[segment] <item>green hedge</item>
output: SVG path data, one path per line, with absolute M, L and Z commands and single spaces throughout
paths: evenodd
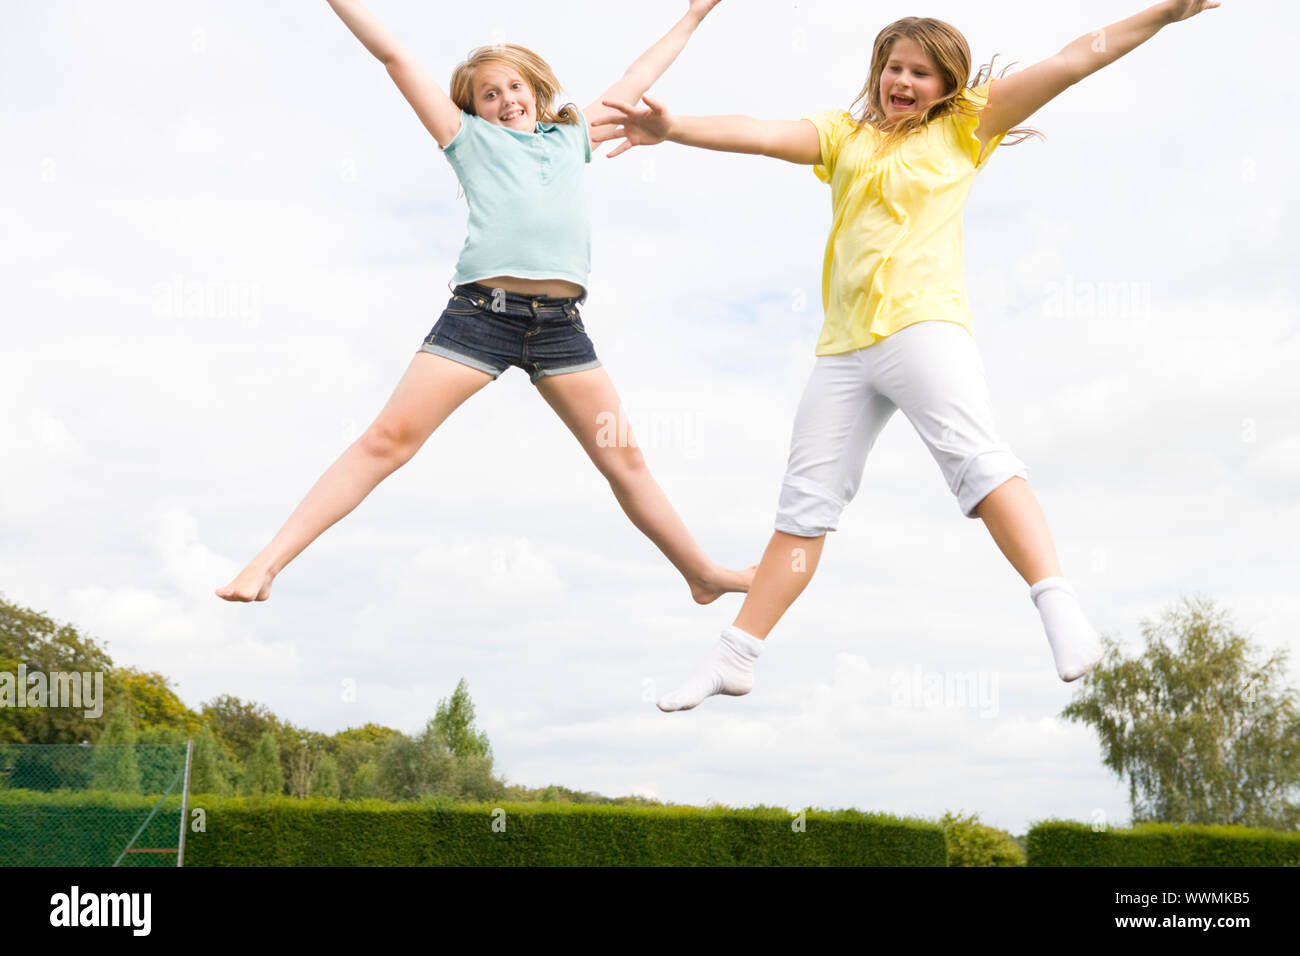
M 375 801 L 344 802 L 285 798 L 223 798 L 191 795 L 190 808 L 203 810 L 206 832 L 187 832 L 185 866 L 662 865 L 840 865 L 947 865 L 943 831 L 937 823 L 850 811 L 805 810 L 802 833 L 792 827 L 795 818 L 783 808 L 654 808 L 568 804 L 450 804 L 444 801 L 398 804 Z M 153 802 L 137 797 L 116 797 L 91 806 L 85 794 L 41 795 L 16 802 L 0 794 L 0 858 L 7 862 L 14 819 L 23 815 L 22 832 L 29 834 L 37 821 L 43 847 L 76 847 L 85 842 L 87 831 L 110 830 L 101 841 L 120 850 L 134 828 L 122 836 L 122 824 L 133 817 L 137 827 Z M 168 800 L 167 826 L 175 833 L 179 803 Z M 494 829 L 493 822 L 504 821 L 504 829 Z
M 186 865 L 342 865 L 346 866 L 513 865 L 851 865 L 946 865 L 943 831 L 936 824 L 856 811 L 806 811 L 803 833 L 792 829 L 792 814 L 777 808 L 745 809 L 652 808 L 567 804 L 406 804 L 239 798 L 216 801 L 197 798 L 193 805 L 207 808 L 207 832 L 188 836 Z M 504 829 L 494 830 L 493 821 L 504 821 Z
M 120 867 L 177 866 L 176 853 L 122 853 L 150 813 L 159 798 L 103 791 L 39 792 L 20 790 L 0 790 L 0 866 L 112 866 L 121 857 Z M 135 848 L 172 849 L 178 848 L 180 796 L 168 797 L 133 844 Z
M 1027 836 L 1027 864 L 1031 866 L 1293 866 L 1300 865 L 1300 833 L 1238 827 L 1159 823 L 1141 824 L 1130 829 L 1110 829 L 1095 831 L 1088 825 L 1072 821 L 1048 820 L 1033 826 Z

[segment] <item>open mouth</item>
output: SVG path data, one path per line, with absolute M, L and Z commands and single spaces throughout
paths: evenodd
M 507 113 L 502 114 L 500 118 L 503 122 L 507 122 L 524 115 L 524 110 L 520 109 L 515 109 Z
M 890 100 L 890 104 L 897 109 L 906 109 L 911 107 L 916 104 L 914 99 L 895 95 L 891 95 Z

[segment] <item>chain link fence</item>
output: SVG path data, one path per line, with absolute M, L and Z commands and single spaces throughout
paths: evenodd
M 0 745 L 0 866 L 183 866 L 191 744 L 170 745 Z

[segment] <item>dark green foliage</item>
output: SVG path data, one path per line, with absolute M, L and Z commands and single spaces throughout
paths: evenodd
M 137 735 L 127 707 L 120 703 L 111 712 L 105 729 L 99 741 L 91 752 L 89 788 L 129 794 L 142 794 L 142 779 L 135 749 Z
M 193 739 L 190 788 L 192 793 L 213 794 L 220 796 L 230 795 L 234 789 L 232 782 L 236 775 L 232 773 L 229 759 L 224 753 L 209 727 L 205 724 Z
M 138 829 L 147 821 L 157 799 L 102 791 L 51 794 L 22 791 L 0 791 L 0 847 L 4 848 L 0 866 L 67 866 L 176 867 L 178 857 L 173 853 L 122 853 Z M 135 849 L 173 849 L 178 847 L 180 796 L 169 797 L 136 839 Z
M 284 776 L 280 760 L 279 745 L 274 733 L 267 731 L 260 738 L 245 764 L 244 772 L 241 779 L 240 794 L 248 796 L 280 795 L 284 788 Z
M 45 745 L 40 747 L 27 745 L 0 746 L 0 788 L 18 789 L 31 791 L 84 790 L 89 786 L 91 748 L 74 745 Z
M 942 831 L 936 824 L 852 811 L 805 811 L 803 832 L 792 829 L 792 815 L 779 808 L 731 809 L 590 807 L 574 805 L 454 805 L 434 799 L 407 804 L 281 799 L 219 801 L 208 806 L 208 832 L 188 835 L 186 865 L 754 865 L 945 865 L 946 857 Z
M 312 775 L 309 796 L 320 799 L 338 799 L 340 794 L 340 788 L 337 764 L 333 757 L 326 754 L 318 762 Z
M 181 794 L 183 786 L 184 756 L 186 748 L 187 736 L 182 730 L 163 727 L 154 727 L 141 731 L 137 736 L 138 745 L 135 750 L 140 775 L 142 792 L 148 794 L 163 794 L 171 787 L 173 793 Z
M 1126 830 L 1098 828 L 1072 821 L 1046 820 L 1032 827 L 1027 837 L 1029 866 L 1300 866 L 1300 833 L 1238 827 L 1159 823 L 1145 823 Z

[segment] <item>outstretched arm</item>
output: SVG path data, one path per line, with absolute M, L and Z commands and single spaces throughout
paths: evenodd
M 622 77 L 584 110 L 588 124 L 593 127 L 609 123 L 615 118 L 601 102 L 611 99 L 635 102 L 662 76 L 684 48 L 694 31 L 720 0 L 690 0 L 688 11 L 672 29 L 633 63 Z
M 592 132 L 593 143 L 622 138 L 626 140 L 607 156 L 611 159 L 635 145 L 653 145 L 666 140 L 692 146 L 722 151 L 770 156 L 798 164 L 817 165 L 822 162 L 820 136 L 815 126 L 807 120 L 760 120 L 740 115 L 701 117 L 683 117 L 670 114 L 663 104 L 647 96 L 641 96 L 648 108 L 639 109 L 630 104 L 611 99 L 604 102 L 611 115 L 612 123 Z
M 976 135 L 983 144 L 1017 126 L 1066 89 L 1150 39 L 1164 26 L 1190 17 L 1205 10 L 1219 7 L 1221 3 L 1205 0 L 1165 0 L 1135 15 L 1092 33 L 1079 37 L 1054 56 L 991 84 L 987 103 L 981 113 Z
M 389 74 L 424 125 L 441 147 L 445 147 L 460 130 L 460 110 L 430 75 L 359 0 L 326 0 L 344 23 L 370 52 L 385 65 Z

